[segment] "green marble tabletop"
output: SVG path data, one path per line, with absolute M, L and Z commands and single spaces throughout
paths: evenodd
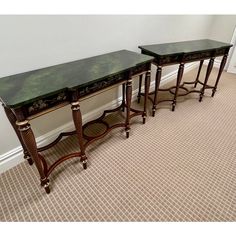
M 84 59 L 45 68 L 10 76 L 0 78 L 0 100 L 7 106 L 13 108 L 19 107 L 21 106 L 56 93 L 70 89 L 79 88 L 83 86 L 86 86 L 110 76 L 118 74 L 142 64 L 153 61 L 153 57 L 148 56 L 125 50 L 123 50 L 114 52 Z
M 185 41 L 177 42 L 161 44 L 157 44 L 149 45 L 139 46 L 139 48 L 145 51 L 152 53 L 153 56 L 162 56 L 179 54 L 196 52 L 212 50 L 222 48 L 228 48 L 232 46 L 231 44 L 216 41 L 207 39 L 201 39 L 203 40 L 199 40 Z

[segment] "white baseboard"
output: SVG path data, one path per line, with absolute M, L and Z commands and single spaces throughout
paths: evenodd
M 22 149 L 21 145 L 7 152 L 0 156 L 0 174 L 24 161 Z M 74 129 L 74 126 L 72 121 L 65 124 L 37 138 L 36 140 L 39 147 L 47 144 L 54 140 L 59 134 L 60 133 L 70 131 Z M 104 110 L 109 109 L 115 108 L 121 101 L 123 97 L 119 97 L 119 98 L 108 103 L 88 113 L 83 115 L 82 120 L 83 118 L 83 123 L 85 123 L 98 117 Z M 177 68 L 175 71 L 171 72 L 166 75 L 162 77 L 161 84 L 162 85 L 163 85 L 172 80 L 176 78 L 177 74 Z M 192 63 L 185 66 L 185 72 L 187 72 L 197 67 L 199 63 Z M 137 89 L 133 91 L 132 96 L 132 101 L 136 100 L 138 92 L 138 89 Z M 150 90 L 154 90 L 155 82 L 156 81 L 152 81 L 150 86 Z

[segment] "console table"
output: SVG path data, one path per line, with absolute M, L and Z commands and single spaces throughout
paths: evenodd
M 130 125 L 130 119 L 135 116 L 139 115 L 143 117 L 143 123 L 145 123 L 146 113 L 146 106 L 150 83 L 150 68 L 153 57 L 140 54 L 125 50 L 119 51 L 54 66 L 28 72 L 6 77 L 0 79 L 0 98 L 8 118 L 18 137 L 23 149 L 25 158 L 32 165 L 34 162 L 39 172 L 41 184 L 45 189 L 46 193 L 50 193 L 49 182 L 49 176 L 56 166 L 65 161 L 74 157 L 79 158 L 83 164 L 83 168 L 87 169 L 87 157 L 85 153 L 87 147 L 95 141 L 103 137 L 114 128 L 122 127 L 125 128 L 127 138 L 129 137 Z M 35 137 L 30 125 L 29 121 L 44 114 L 60 108 L 71 103 L 72 114 L 75 130 L 70 132 L 61 133 L 55 141 L 41 148 L 37 148 Z M 101 117 L 82 126 L 82 120 L 80 108 L 80 101 L 99 92 L 104 91 L 110 88 L 122 84 L 123 91 L 123 97 L 121 105 L 115 109 L 111 110 L 106 110 Z M 60 141 L 63 136 L 68 136 L 71 135 L 77 135 L 79 152 L 69 154 L 60 158 L 49 167 L 47 161 L 40 152 L 50 148 Z M 132 78 L 137 75 L 145 74 L 145 98 L 143 110 L 138 110 L 131 108 L 132 86 Z M 114 125 L 110 125 L 102 119 L 109 113 L 121 110 L 125 112 L 125 121 Z M 107 129 L 102 134 L 92 137 L 84 134 L 84 128 L 96 122 L 104 125 Z
M 227 60 L 227 56 L 230 48 L 233 45 L 212 40 L 206 39 L 201 40 L 197 40 L 160 44 L 155 44 L 151 45 L 139 46 L 141 50 L 142 54 L 150 55 L 155 57 L 154 63 L 157 67 L 155 82 L 155 91 L 149 93 L 149 95 L 154 95 L 154 99 L 149 96 L 149 98 L 153 104 L 152 111 L 152 115 L 155 116 L 156 107 L 158 103 L 162 102 L 171 101 L 172 103 L 172 111 L 176 110 L 175 109 L 177 96 L 184 96 L 190 93 L 200 93 L 199 101 L 201 102 L 204 94 L 205 89 L 212 89 L 212 98 L 216 91 L 218 83 Z M 171 87 L 167 89 L 160 89 L 159 87 L 161 79 L 162 69 L 163 66 L 173 65 L 174 64 L 179 64 L 179 68 L 176 82 L 176 86 Z M 193 62 L 196 61 L 200 61 L 199 69 L 197 75 L 196 79 L 192 82 L 185 82 L 181 84 L 184 68 L 185 63 Z M 214 85 L 212 86 L 207 84 L 213 65 L 215 57 L 219 56 L 223 56 L 217 77 Z M 164 100 L 158 101 L 157 96 L 159 91 L 168 91 L 174 95 L 172 100 Z M 204 82 L 199 81 L 199 77 L 203 63 L 205 59 L 209 59 L 208 65 Z M 203 87 L 199 90 L 194 89 L 190 90 L 183 85 L 188 84 L 194 84 L 195 89 L 199 82 Z M 140 97 L 145 94 L 141 92 L 142 75 L 140 75 L 139 81 L 139 85 L 138 102 L 140 101 Z M 179 89 L 184 89 L 186 93 L 178 94 Z

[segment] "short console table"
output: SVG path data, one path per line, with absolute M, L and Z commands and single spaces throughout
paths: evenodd
M 175 109 L 177 96 L 182 96 L 186 95 L 190 93 L 200 93 L 199 101 L 201 102 L 204 94 L 205 89 L 212 89 L 212 98 L 216 91 L 218 83 L 227 60 L 227 56 L 230 48 L 233 45 L 212 40 L 206 39 L 198 40 L 178 42 L 172 43 L 158 44 L 139 46 L 141 50 L 142 54 L 150 55 L 155 57 L 154 63 L 157 67 L 156 77 L 155 84 L 155 91 L 149 93 L 149 96 L 154 94 L 154 99 L 150 96 L 149 97 L 153 104 L 152 111 L 152 115 L 155 116 L 156 107 L 158 103 L 168 101 L 172 101 L 172 111 L 176 110 Z M 161 79 L 162 69 L 163 66 L 173 65 L 174 64 L 179 64 L 179 68 L 176 82 L 176 86 L 171 87 L 167 89 L 160 89 L 159 87 Z M 185 82 L 181 84 L 184 68 L 185 63 L 193 62 L 195 61 L 200 61 L 200 64 L 196 79 L 191 82 Z M 213 65 L 215 57 L 219 56 L 223 56 L 217 77 L 214 85 L 212 86 L 207 84 Z M 157 96 L 159 91 L 168 91 L 173 94 L 173 99 L 169 100 L 162 100 L 158 101 Z M 209 63 L 207 69 L 205 79 L 202 83 L 199 79 L 199 77 L 203 63 L 205 59 L 209 59 Z M 199 83 L 203 86 L 200 90 L 194 89 L 190 90 L 184 84 L 193 84 L 195 89 L 198 83 Z M 142 77 L 140 74 L 138 101 L 140 101 L 140 96 L 145 94 L 141 92 Z M 181 94 L 178 94 L 179 89 L 183 89 L 185 92 Z
M 0 79 L 0 97 L 6 114 L 18 137 L 24 152 L 24 156 L 32 166 L 34 162 L 39 172 L 41 184 L 45 189 L 46 193 L 50 193 L 49 182 L 49 176 L 56 166 L 62 162 L 74 157 L 79 158 L 85 170 L 87 167 L 87 159 L 85 151 L 88 146 L 95 141 L 103 137 L 114 128 L 122 127 L 125 128 L 127 138 L 129 137 L 130 125 L 130 119 L 135 116 L 139 115 L 143 117 L 143 123 L 145 123 L 146 113 L 146 105 L 148 97 L 150 82 L 150 68 L 153 57 L 140 54 L 125 50 L 123 50 L 102 55 L 45 68 L 6 77 Z M 43 147 L 37 148 L 36 140 L 30 125 L 29 121 L 44 114 L 60 108 L 71 103 L 72 115 L 76 130 L 69 132 L 61 133 L 55 141 Z M 82 118 L 80 108 L 80 100 L 115 86 L 116 85 L 122 85 L 123 91 L 123 97 L 121 105 L 115 109 L 111 110 L 106 110 L 101 117 L 82 126 Z M 68 136 L 71 135 L 77 135 L 78 139 L 78 152 L 69 154 L 60 158 L 53 164 L 50 167 L 41 152 L 53 146 L 60 141 L 63 136 Z M 138 110 L 131 108 L 132 86 L 132 78 L 137 75 L 145 74 L 145 95 L 143 110 Z M 95 122 L 102 123 L 106 128 L 105 132 L 99 135 L 92 137 L 84 134 L 84 128 L 90 124 Z M 125 117 L 124 121 L 114 125 L 110 125 L 103 119 L 107 113 L 114 112 L 120 110 L 125 111 Z

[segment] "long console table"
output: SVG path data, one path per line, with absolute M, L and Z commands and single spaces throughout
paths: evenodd
M 146 106 L 148 97 L 150 82 L 150 68 L 153 57 L 125 50 L 119 51 L 80 60 L 41 69 L 19 74 L 6 77 L 0 79 L 0 98 L 8 118 L 18 137 L 23 149 L 25 158 L 32 165 L 34 162 L 39 172 L 41 184 L 45 189 L 46 193 L 50 193 L 49 182 L 49 176 L 56 166 L 62 162 L 74 157 L 79 158 L 85 170 L 87 167 L 87 157 L 85 153 L 87 147 L 95 141 L 103 137 L 114 128 L 122 127 L 125 128 L 127 138 L 129 137 L 130 125 L 130 119 L 135 116 L 142 116 L 145 124 L 146 112 Z M 62 133 L 51 143 L 43 147 L 37 148 L 35 137 L 30 125 L 29 121 L 44 114 L 60 108 L 71 103 L 72 115 L 75 127 L 74 131 Z M 123 97 L 121 105 L 115 109 L 111 110 L 106 110 L 101 117 L 82 126 L 82 118 L 80 108 L 80 100 L 115 86 L 122 85 L 123 91 Z M 53 146 L 60 141 L 63 136 L 68 136 L 71 135 L 77 135 L 78 139 L 78 152 L 69 154 L 60 158 L 49 167 L 41 152 Z M 143 110 L 136 110 L 131 107 L 132 87 L 132 77 L 145 74 L 145 95 Z M 123 122 L 113 125 L 108 124 L 104 119 L 106 114 L 120 110 L 125 111 L 125 119 Z M 84 128 L 96 122 L 104 125 L 107 129 L 102 134 L 92 137 L 84 134 Z
M 206 39 L 202 40 L 198 40 L 178 42 L 161 44 L 155 44 L 151 45 L 139 46 L 141 50 L 142 54 L 150 55 L 155 57 L 154 63 L 157 67 L 156 77 L 155 82 L 155 90 L 149 93 L 149 99 L 151 100 L 153 105 L 152 110 L 152 115 L 155 116 L 155 112 L 157 107 L 157 104 L 161 102 L 172 101 L 172 111 L 174 111 L 176 104 L 176 100 L 178 96 L 184 96 L 190 93 L 200 93 L 199 101 L 201 102 L 204 95 L 205 89 L 212 89 L 212 98 L 216 91 L 218 83 L 226 63 L 229 50 L 232 45 L 212 40 Z M 163 66 L 173 65 L 174 64 L 179 64 L 179 68 L 176 82 L 176 86 L 171 87 L 167 89 L 160 89 L 159 87 L 161 79 L 162 69 Z M 191 82 L 184 82 L 182 85 L 181 82 L 183 76 L 184 68 L 185 63 L 193 62 L 195 61 L 200 61 L 199 69 L 195 80 Z M 207 84 L 214 62 L 215 57 L 220 57 L 218 56 L 223 56 L 217 77 L 214 85 L 212 86 Z M 173 94 L 173 99 L 167 100 L 162 100 L 158 101 L 157 96 L 159 91 L 168 91 Z M 209 59 L 209 61 L 206 73 L 205 79 L 203 82 L 199 80 L 199 77 L 203 63 L 205 59 Z M 198 83 L 202 84 L 202 88 L 199 90 L 196 89 L 189 90 L 189 88 L 185 87 L 185 84 L 193 84 L 195 89 Z M 141 92 L 142 76 L 140 74 L 138 101 L 139 103 L 141 95 L 145 94 Z M 186 91 L 181 94 L 178 93 L 179 89 Z M 154 95 L 153 99 L 150 95 Z

